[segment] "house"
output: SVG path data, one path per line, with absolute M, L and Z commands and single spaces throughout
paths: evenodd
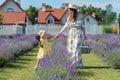
M 42 9 L 39 10 L 38 19 L 38 24 L 65 24 L 68 14 L 67 10 L 63 9 L 45 9 L 45 3 L 42 4 Z
M 27 33 L 25 31 L 26 25 L 31 25 L 32 23 L 32 21 L 25 11 L 21 8 L 20 1 L 21 0 L 15 0 L 17 1 L 13 0 L 7 0 L 2 4 L 0 6 L 0 13 L 3 17 L 2 25 L 0 25 L 0 34 L 14 34 L 19 33 L 17 34 L 22 34 Z
M 84 25 L 86 29 L 86 33 L 89 34 L 97 34 L 102 33 L 102 28 L 103 27 L 99 26 L 99 22 L 98 21 L 95 17 L 95 13 L 90 14 L 92 13 L 88 13 L 84 15 L 83 15 L 81 19 L 83 20 Z
M 46 4 L 44 3 L 43 2 L 42 7 L 43 8 L 39 9 L 38 14 L 38 27 L 40 27 L 40 29 L 44 29 L 45 30 L 49 33 L 54 35 L 55 34 L 61 29 L 67 20 L 68 14 L 69 14 L 67 10 L 63 9 L 56 9 L 58 8 L 51 9 L 47 9 L 45 8 Z M 65 33 L 66 35 L 66 32 Z
M 42 26 L 45 27 L 49 27 L 49 29 L 53 27 L 53 26 L 62 28 L 66 21 L 69 14 L 66 8 L 64 9 L 46 9 L 45 6 L 47 4 L 43 3 L 42 6 L 42 7 L 43 8 L 39 9 L 38 18 L 38 23 L 42 28 Z M 94 14 L 95 16 L 94 12 L 93 14 L 88 14 L 82 15 L 84 14 L 78 14 L 78 18 L 82 20 L 83 20 L 84 24 L 84 25 L 86 29 L 87 34 L 93 34 L 97 33 L 98 27 L 98 22 L 95 17 Z M 51 32 L 55 32 L 57 30 L 57 32 L 56 33 L 61 29 L 56 29 L 56 30 L 50 30 Z

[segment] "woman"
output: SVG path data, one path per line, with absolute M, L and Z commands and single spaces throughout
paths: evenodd
M 82 68 L 83 67 L 82 60 L 82 51 L 81 53 L 82 40 L 86 39 L 87 39 L 85 29 L 82 24 L 82 21 L 78 19 L 77 18 L 77 9 L 75 5 L 71 4 L 70 3 L 68 7 L 69 15 L 67 19 L 67 21 L 64 26 L 60 31 L 55 37 L 55 40 L 62 32 L 63 34 L 63 31 L 67 28 L 69 28 L 68 42 L 67 47 L 69 52 L 72 53 L 72 56 L 77 58 L 78 63 L 78 67 Z M 83 38 L 84 36 L 84 39 Z

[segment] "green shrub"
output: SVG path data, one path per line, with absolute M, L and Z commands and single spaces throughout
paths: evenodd
M 113 30 L 111 26 L 104 26 L 103 31 L 105 34 L 112 33 L 113 33 Z

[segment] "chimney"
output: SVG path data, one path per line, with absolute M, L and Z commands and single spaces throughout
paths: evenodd
M 42 3 L 42 11 L 44 11 L 45 13 L 46 9 L 45 11 L 46 3 Z
M 16 0 L 16 1 L 20 6 L 20 0 Z
M 69 4 L 70 3 L 64 3 L 65 9 L 67 9 Z
M 95 19 L 95 12 L 93 12 L 92 15 Z

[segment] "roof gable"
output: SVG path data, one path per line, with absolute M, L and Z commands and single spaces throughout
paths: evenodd
M 5 6 L 7 6 L 5 5 L 11 2 L 13 2 L 13 5 L 14 3 L 17 7 L 18 8 L 22 11 L 24 11 L 21 7 L 17 2 L 14 1 L 16 0 L 6 0 L 1 6 L 0 4 L 0 9 L 4 7 Z
M 99 23 L 98 20 L 89 13 L 87 14 L 86 14 L 81 18 L 83 19 L 88 16 L 89 16 L 94 19 L 97 23 Z
M 46 23 L 46 20 L 50 14 L 52 16 L 58 21 L 60 21 L 64 15 L 66 11 L 65 9 L 46 9 L 46 11 L 42 11 L 42 9 L 39 10 L 38 19 L 38 23 Z
M 64 9 L 54 9 L 54 12 L 52 12 L 53 16 L 55 16 L 58 20 L 62 20 L 61 19 L 65 13 L 67 11 Z

